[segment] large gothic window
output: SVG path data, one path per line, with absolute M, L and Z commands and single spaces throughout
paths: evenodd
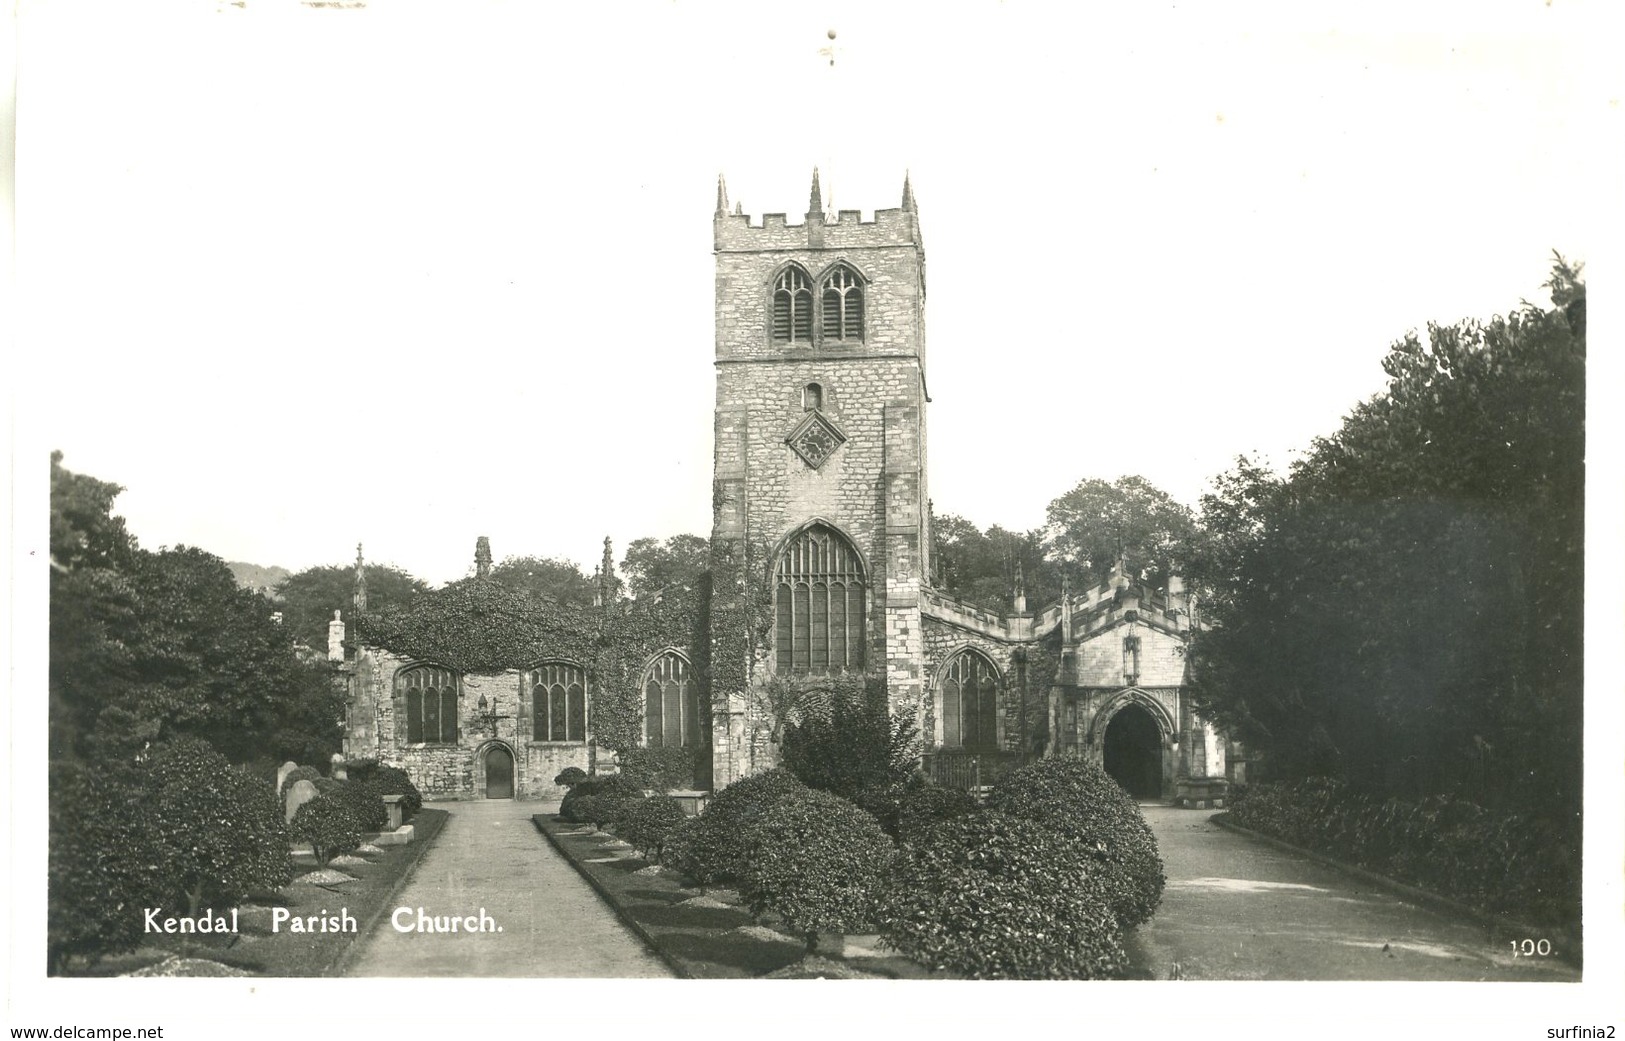
M 529 673 L 532 695 L 533 741 L 575 742 L 585 740 L 586 693 L 586 675 L 580 667 L 569 663 L 556 662 L 543 664 Z
M 822 674 L 863 668 L 865 648 L 865 581 L 857 552 L 844 537 L 824 525 L 814 525 L 793 538 L 780 555 L 775 571 L 775 626 L 777 671 L 782 674 Z
M 458 739 L 458 699 L 456 674 L 447 669 L 435 666 L 417 666 L 398 673 L 395 679 L 396 691 L 406 710 L 407 743 L 455 743 Z
M 693 747 L 702 743 L 699 716 L 698 692 L 689 663 L 676 652 L 669 651 L 660 655 L 650 666 L 645 683 L 645 733 L 647 747 Z
M 966 650 L 955 656 L 944 671 L 941 686 L 941 715 L 943 723 L 943 746 L 982 751 L 997 750 L 997 706 L 998 672 L 986 657 L 974 651 Z
M 823 341 L 861 342 L 863 338 L 863 316 L 864 298 L 861 283 L 856 274 L 842 265 L 825 277 L 821 289 L 821 336 Z
M 775 343 L 810 343 L 812 338 L 812 295 L 808 275 L 798 268 L 788 267 L 781 273 L 775 283 L 772 306 L 772 335 Z

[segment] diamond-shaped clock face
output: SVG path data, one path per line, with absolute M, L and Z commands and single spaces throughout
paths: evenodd
M 819 469 L 847 438 L 827 419 L 817 409 L 808 413 L 787 436 L 785 440 L 809 466 L 815 469 Z

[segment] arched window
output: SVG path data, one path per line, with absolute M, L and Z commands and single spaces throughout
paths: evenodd
M 810 343 L 812 338 L 812 295 L 807 274 L 798 268 L 790 267 L 781 272 L 775 284 L 772 308 L 772 335 L 775 343 Z
M 826 277 L 822 286 L 821 336 L 824 341 L 862 342 L 863 338 L 863 290 L 860 280 L 854 272 L 843 266 L 837 268 Z
M 541 665 L 529 673 L 532 695 L 533 741 L 585 741 L 586 692 L 586 675 L 580 667 L 568 663 L 556 662 Z
M 804 410 L 823 409 L 823 389 L 819 383 L 814 382 L 806 384 L 803 394 L 803 404 Z
M 396 692 L 405 703 L 407 740 L 409 744 L 428 743 L 456 743 L 458 739 L 458 699 L 456 674 L 445 668 L 434 666 L 417 666 L 398 673 L 395 678 Z
M 865 581 L 857 552 L 843 536 L 824 525 L 815 525 L 796 536 L 782 551 L 775 570 L 775 625 L 777 670 L 784 674 L 819 674 L 863 668 L 865 649 Z
M 941 715 L 943 722 L 943 746 L 985 751 L 997 750 L 997 694 L 999 683 L 997 670 L 984 655 L 967 649 L 955 656 L 944 671 L 941 687 Z
M 669 651 L 660 655 L 650 666 L 645 683 L 645 732 L 647 747 L 693 747 L 702 743 L 699 715 L 698 691 L 693 679 L 689 663 L 679 654 Z

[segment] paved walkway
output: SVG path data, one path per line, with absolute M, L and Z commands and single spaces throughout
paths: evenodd
M 1577 980 L 1579 971 L 1555 959 L 1514 958 L 1506 940 L 1492 941 L 1483 926 L 1413 905 L 1344 873 L 1218 827 L 1209 821 L 1210 812 L 1145 804 L 1141 807 L 1157 838 L 1168 881 L 1160 907 L 1152 920 L 1129 936 L 1129 949 L 1135 963 L 1158 979 L 1371 980 Z
M 361 948 L 346 975 L 402 977 L 670 977 L 670 970 L 625 926 L 536 829 L 530 819 L 533 814 L 556 811 L 556 804 L 503 799 L 434 804 L 451 816 L 394 902 L 411 910 L 398 917 L 402 924 L 416 925 L 419 907 L 430 920 L 456 916 L 459 932 L 400 932 L 386 916 L 369 936 L 358 939 Z M 465 924 L 488 931 L 464 932 Z

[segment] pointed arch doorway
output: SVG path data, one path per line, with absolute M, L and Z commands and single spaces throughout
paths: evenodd
M 486 799 L 514 799 L 514 756 L 504 745 L 494 744 L 484 752 L 485 794 Z
M 1103 744 L 1103 765 L 1106 772 L 1135 799 L 1156 799 L 1162 797 L 1163 767 L 1163 746 L 1161 730 L 1152 714 L 1139 705 L 1128 704 L 1113 715 L 1106 728 Z

